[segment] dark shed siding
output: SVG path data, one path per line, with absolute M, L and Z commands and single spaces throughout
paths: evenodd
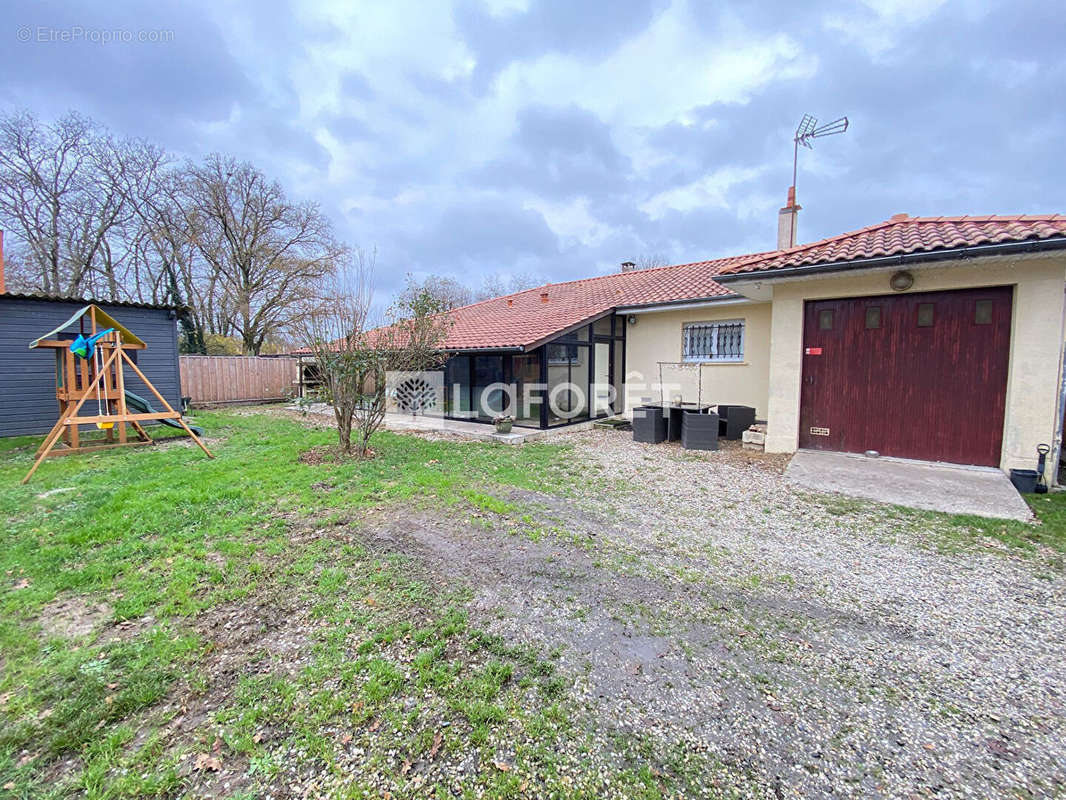
M 76 313 L 84 304 L 7 297 L 0 294 L 0 436 L 39 434 L 49 431 L 58 419 L 58 406 L 55 396 L 55 370 L 54 351 L 50 349 L 28 349 L 29 344 Z M 168 309 L 115 307 L 99 302 L 100 307 L 145 341 L 147 348 L 136 352 L 135 359 L 138 366 L 174 408 L 179 408 L 180 390 L 176 323 Z M 127 388 L 151 401 L 157 408 L 161 405 L 131 369 L 125 371 Z

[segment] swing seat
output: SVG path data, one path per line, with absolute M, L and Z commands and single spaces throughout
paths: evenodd
M 114 422 L 97 422 L 96 425 L 97 428 L 103 430 L 111 430 L 114 426 Z

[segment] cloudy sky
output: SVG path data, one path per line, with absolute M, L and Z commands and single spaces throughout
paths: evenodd
M 319 202 L 348 242 L 378 249 L 378 296 L 394 292 L 406 272 L 447 274 L 476 286 L 486 274 L 532 273 L 552 281 L 614 271 L 622 260 L 655 254 L 675 263 L 772 248 L 791 173 L 793 131 L 804 112 L 826 121 L 847 114 L 852 128 L 800 154 L 800 241 L 811 241 L 876 222 L 898 213 L 937 215 L 1066 211 L 1063 145 L 1066 128 L 1066 27 L 1059 3 L 910 0 L 867 0 L 863 3 L 624 0 L 398 0 L 297 5 L 280 2 L 47 2 L 3 3 L 4 68 L 0 72 L 0 105 L 50 118 L 74 108 L 121 133 L 151 138 L 184 157 L 219 151 L 252 161 L 284 184 L 292 196 Z

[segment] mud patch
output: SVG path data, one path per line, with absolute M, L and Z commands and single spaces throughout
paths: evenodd
M 185 448 L 191 447 L 199 449 L 199 446 L 186 434 L 175 431 L 173 435 L 169 435 L 163 438 L 153 440 L 152 447 L 159 448 L 164 450 L 178 447 Z M 220 445 L 224 442 L 223 438 L 202 436 L 198 437 L 209 450 Z
M 293 674 L 305 666 L 301 654 L 308 649 L 311 626 L 304 609 L 296 607 L 284 598 L 273 594 L 218 606 L 207 610 L 194 619 L 193 626 L 207 644 L 209 653 L 202 667 L 214 686 L 226 686 L 242 674 L 270 672 L 280 670 Z
M 62 597 L 53 601 L 43 608 L 40 615 L 40 623 L 44 631 L 53 636 L 67 638 L 76 638 L 85 636 L 102 627 L 110 620 L 114 609 L 106 602 L 90 600 L 82 597 Z
M 660 728 L 681 717 L 693 726 L 713 728 L 718 712 L 703 702 L 714 694 L 704 672 L 706 665 L 729 661 L 738 671 L 754 671 L 755 665 L 747 653 L 730 650 L 735 637 L 729 626 L 710 623 L 702 599 L 686 597 L 677 586 L 638 574 L 620 574 L 603 566 L 597 558 L 553 537 L 535 542 L 513 532 L 465 523 L 458 514 L 399 512 L 360 531 L 370 546 L 407 555 L 439 583 L 454 584 L 457 580 L 470 586 L 474 595 L 467 608 L 480 627 L 513 643 L 559 653 L 559 665 L 579 682 L 586 699 L 599 706 L 601 717 L 622 729 Z M 737 690 L 732 707 L 748 714 L 766 712 L 758 691 Z M 602 528 L 590 517 L 584 522 Z
M 369 460 L 375 458 L 377 454 L 374 450 L 370 449 L 361 457 L 357 455 L 345 453 L 336 445 L 323 445 L 314 447 L 300 453 L 296 461 L 302 464 L 313 465 L 331 464 Z

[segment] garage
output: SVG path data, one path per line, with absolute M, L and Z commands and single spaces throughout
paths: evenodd
M 1001 460 L 1011 333 L 1013 286 L 808 301 L 804 304 L 802 375 L 799 444 L 803 448 L 849 452 L 878 451 L 881 455 L 963 464 L 998 466 Z

